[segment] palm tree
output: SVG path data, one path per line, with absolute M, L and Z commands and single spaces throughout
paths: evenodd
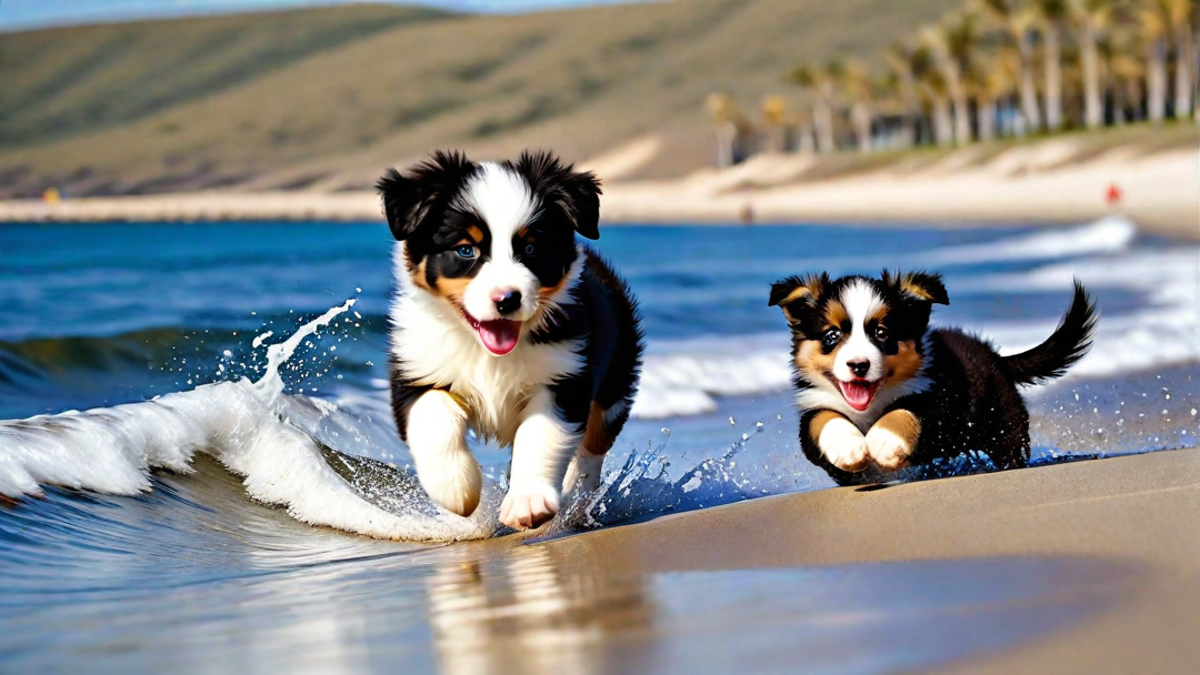
M 1167 93 L 1167 54 L 1168 42 L 1172 30 L 1169 13 L 1164 10 L 1168 0 L 1139 0 L 1137 7 L 1137 17 L 1147 49 L 1147 66 L 1146 70 L 1148 99 L 1148 117 L 1152 123 L 1161 123 L 1165 117 Z
M 1093 129 L 1103 125 L 1103 100 L 1098 45 L 1104 31 L 1113 21 L 1116 4 L 1115 0 L 1075 0 L 1072 10 L 1079 27 L 1080 61 L 1084 84 L 1084 121 L 1086 126 Z
M 877 103 L 872 80 L 867 66 L 859 60 L 849 60 L 840 70 L 839 84 L 851 101 L 850 117 L 860 152 L 869 152 L 871 148 L 871 129 L 874 116 L 874 108 Z
M 940 68 L 932 67 L 925 67 L 915 73 L 918 93 L 931 111 L 930 115 L 934 140 L 937 145 L 943 147 L 953 145 L 954 141 L 953 125 L 948 88 L 943 72 Z
M 890 70 L 894 75 L 898 92 L 904 106 L 902 133 L 902 143 L 906 146 L 914 145 L 916 138 L 916 126 L 919 113 L 914 73 L 922 67 L 922 60 L 929 59 L 926 50 L 920 46 L 913 46 L 898 40 L 885 51 L 885 59 Z
M 1136 32 L 1128 30 L 1114 30 L 1100 45 L 1100 50 L 1104 63 L 1104 68 L 1112 82 L 1114 124 L 1123 124 L 1131 119 L 1135 121 L 1139 119 L 1143 101 L 1142 83 L 1145 78 L 1145 62 L 1138 54 L 1140 49 Z
M 1192 0 L 1156 0 L 1156 4 L 1170 34 L 1171 40 L 1174 44 L 1175 64 L 1175 85 L 1174 118 L 1183 119 L 1190 115 L 1192 104 L 1192 83 L 1191 70 L 1193 55 L 1191 27 Z
M 967 88 L 976 101 L 976 125 L 980 141 L 994 140 L 996 128 L 998 102 L 1012 93 L 1015 89 L 1019 71 L 1016 55 L 1010 49 L 977 49 L 972 56 L 965 79 Z
M 1044 87 L 1046 126 L 1051 131 L 1058 131 L 1062 125 L 1062 28 L 1070 14 L 1070 6 L 1068 0 L 1034 0 L 1033 4 L 1043 39 Z
M 924 39 L 937 56 L 942 69 L 954 109 L 955 142 L 960 145 L 971 142 L 971 133 L 969 103 L 963 79 L 968 62 L 980 39 L 975 16 L 968 13 L 947 15 L 937 24 L 922 31 Z
M 1019 58 L 1020 72 L 1019 84 L 1021 108 L 1027 126 L 1032 132 L 1042 128 L 1042 121 L 1038 105 L 1034 71 L 1034 49 L 1030 39 L 1030 33 L 1037 16 L 1019 0 L 977 0 L 977 4 L 990 19 L 1008 35 L 1016 47 Z
M 735 159 L 734 148 L 738 134 L 738 119 L 741 114 L 736 104 L 731 97 L 722 92 L 713 92 L 706 98 L 706 106 L 716 126 L 717 144 L 717 164 L 719 169 L 727 168 L 733 165 Z
M 837 71 L 837 62 L 831 61 L 823 68 L 818 68 L 808 64 L 802 64 L 794 68 L 789 75 L 789 80 L 803 89 L 815 95 L 813 117 L 818 153 L 828 153 L 834 151 L 833 120 L 832 109 L 833 89 L 831 71 Z
M 783 97 L 776 95 L 769 95 L 762 100 L 761 108 L 767 139 L 766 147 L 768 152 L 776 153 L 784 151 L 784 128 L 787 112 L 787 104 Z

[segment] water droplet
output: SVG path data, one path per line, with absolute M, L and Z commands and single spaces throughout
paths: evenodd
M 355 290 L 358 293 L 362 293 L 362 291 L 361 287 L 356 287 Z
M 728 419 L 730 426 L 735 426 L 736 424 L 734 417 L 730 416 Z

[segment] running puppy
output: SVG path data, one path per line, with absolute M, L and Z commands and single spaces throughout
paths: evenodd
M 408 442 L 421 484 L 436 503 L 458 515 L 469 516 L 479 504 L 483 473 L 464 440 L 467 429 L 512 447 L 509 490 L 501 506 L 500 521 L 514 529 L 534 528 L 556 515 L 563 495 L 577 485 L 586 491 L 598 486 L 603 458 L 626 422 L 638 382 L 642 345 L 637 307 L 625 284 L 597 254 L 576 241 L 575 234 L 597 240 L 600 186 L 593 174 L 577 172 L 548 153 L 523 153 L 516 162 L 474 163 L 458 152 L 438 152 L 403 174 L 390 169 L 377 184 L 390 228 L 397 242 L 393 264 L 398 287 L 390 315 L 392 406 L 401 438 Z
M 955 328 L 928 329 L 932 304 L 950 303 L 940 275 L 920 272 L 884 273 L 881 280 L 854 275 L 833 280 L 826 274 L 787 278 L 772 285 L 769 305 L 781 307 L 792 331 L 794 382 L 800 417 L 800 442 L 805 455 L 841 485 L 869 482 L 879 474 L 969 451 L 985 452 L 999 469 L 1025 466 L 1029 456 L 1028 413 L 1016 385 L 1030 385 L 1059 377 L 1089 350 L 1096 318 L 1094 306 L 1081 284 L 1076 280 L 1072 303 L 1057 329 L 1045 342 L 1021 354 L 1001 357 L 990 344 Z

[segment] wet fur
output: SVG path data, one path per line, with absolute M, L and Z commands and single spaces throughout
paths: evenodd
M 792 331 L 794 387 L 800 415 L 800 443 L 806 457 L 842 485 L 867 483 L 900 468 L 969 452 L 982 452 L 1001 470 L 1026 466 L 1030 449 L 1028 412 L 1017 387 L 1058 378 L 1087 352 L 1095 325 L 1095 306 L 1077 281 L 1071 306 L 1053 335 L 1039 346 L 1021 354 L 1002 358 L 989 342 L 954 328 L 928 329 L 931 306 L 950 302 L 939 275 L 916 272 L 903 274 L 884 272 L 881 279 L 852 276 L 835 280 L 824 274 L 787 278 L 773 285 L 769 304 L 781 307 Z M 850 326 L 842 301 L 853 284 L 872 289 L 880 306 L 871 319 L 887 327 L 891 340 L 877 345 L 887 376 L 866 411 L 853 410 L 828 381 L 842 343 L 828 351 L 819 340 L 832 325 Z

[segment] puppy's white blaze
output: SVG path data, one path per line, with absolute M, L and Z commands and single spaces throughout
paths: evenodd
M 829 421 L 822 430 L 818 440 L 818 446 L 829 461 L 836 466 L 845 470 L 852 470 L 862 465 L 867 453 L 865 439 L 861 431 L 852 423 L 844 419 L 836 418 Z
M 875 292 L 871 285 L 861 280 L 855 280 L 842 291 L 840 301 L 846 309 L 851 323 L 851 332 L 846 341 L 838 350 L 834 367 L 834 375 L 844 383 L 858 378 L 850 369 L 848 364 L 852 362 L 868 361 L 871 365 L 864 379 L 874 382 L 883 377 L 885 373 L 883 354 L 870 339 L 867 333 L 865 324 L 874 313 L 883 306 L 883 301 Z
M 512 261 L 498 262 L 494 258 L 485 263 L 467 287 L 463 297 L 463 303 L 467 312 L 477 320 L 484 321 L 505 318 L 520 321 L 527 321 L 535 316 L 539 307 L 538 291 L 541 285 L 535 275 L 526 267 Z M 518 291 L 521 295 L 521 304 L 519 310 L 504 317 L 497 311 L 493 295 L 513 290 Z M 492 249 L 497 248 L 494 239 Z
M 464 441 L 468 415 L 446 392 L 434 390 L 423 394 L 410 409 L 407 433 L 408 443 L 419 478 L 426 491 L 435 502 L 451 511 L 464 515 L 465 506 L 478 504 L 482 485 L 481 469 Z
M 394 328 L 391 335 L 392 353 L 404 363 L 406 375 L 425 384 L 447 387 L 466 402 L 468 419 L 480 436 L 512 445 L 516 433 L 519 412 L 527 405 L 533 388 L 578 373 L 583 366 L 581 341 L 567 341 L 550 344 L 522 344 L 507 356 L 497 359 L 481 344 L 476 334 L 448 302 L 414 286 L 404 267 L 402 245 L 399 245 L 395 257 L 401 291 L 394 300 L 390 318 Z
M 530 270 L 517 262 L 513 248 L 513 236 L 533 219 L 537 208 L 537 201 L 525 180 L 518 174 L 494 163 L 483 163 L 479 171 L 465 187 L 459 199 L 459 207 L 481 216 L 491 235 L 489 258 L 468 286 L 464 296 L 465 309 L 478 320 L 491 320 L 501 318 L 491 297 L 496 293 L 511 290 L 519 291 L 522 296 L 520 311 L 506 318 L 527 321 L 537 312 L 539 304 L 538 292 L 539 282 Z

